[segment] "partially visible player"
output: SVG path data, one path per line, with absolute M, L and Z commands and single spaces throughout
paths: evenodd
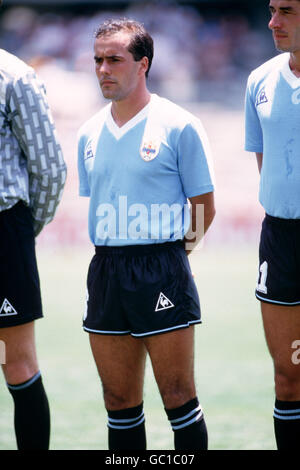
M 34 334 L 34 321 L 43 316 L 38 273 L 35 251 L 35 237 L 40 233 L 44 226 L 52 220 L 61 197 L 66 177 L 66 168 L 46 98 L 44 87 L 37 77 L 33 69 L 16 57 L 0 48 L 0 339 L 5 346 L 6 362 L 2 366 L 7 385 L 14 401 L 14 423 L 18 450 L 45 450 L 49 449 L 50 427 L 50 417 L 48 400 L 45 392 L 37 359 Z
M 283 52 L 253 71 L 249 77 L 246 98 L 246 150 L 256 153 L 260 176 L 260 201 L 266 212 L 262 227 L 259 255 L 259 278 L 256 290 L 256 297 L 260 300 L 266 339 L 274 363 L 276 399 L 274 413 L 275 432 L 278 449 L 298 449 L 300 441 L 300 365 L 293 360 L 293 342 L 300 339 L 300 0 L 271 0 L 269 5 L 271 14 L 269 27 L 272 31 L 275 44 L 278 50 Z
M 79 135 L 78 158 L 81 196 L 90 197 L 89 220 L 89 235 L 96 248 L 96 253 L 90 264 L 87 284 L 88 290 L 87 311 L 84 320 L 84 329 L 89 333 L 91 346 L 103 387 L 105 405 L 108 413 L 109 446 L 111 450 L 147 448 L 143 407 L 143 388 L 146 353 L 149 354 L 167 416 L 173 429 L 176 449 L 207 449 L 207 432 L 202 409 L 198 401 L 194 378 L 194 325 L 200 322 L 200 309 L 197 291 L 190 269 L 184 243 L 190 223 L 190 212 L 185 210 L 190 200 L 195 240 L 199 240 L 202 230 L 195 228 L 198 222 L 205 233 L 214 218 L 214 189 L 209 161 L 210 152 L 205 131 L 198 119 L 178 106 L 148 91 L 146 81 L 153 57 L 153 40 L 141 24 L 127 19 L 106 22 L 98 28 L 94 45 L 95 68 L 103 95 L 112 102 L 82 126 Z M 197 207 L 204 204 L 204 220 L 197 221 Z

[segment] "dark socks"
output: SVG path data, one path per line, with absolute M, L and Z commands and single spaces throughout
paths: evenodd
M 281 401 L 276 399 L 274 411 L 274 427 L 277 446 L 278 450 L 295 450 L 299 448 L 300 438 L 300 401 L 296 401 L 292 402 L 288 401 Z
M 141 405 L 131 408 L 120 410 L 108 411 L 108 432 L 109 450 L 146 450 L 146 444 L 145 421 L 143 409 L 143 402 Z
M 182 405 L 184 406 L 173 409 L 165 409 L 166 412 L 174 433 L 174 440 L 175 450 L 207 450 L 208 446 L 208 439 L 206 426 L 201 407 L 197 398 L 197 397 Z
M 21 384 L 15 385 L 6 384 L 13 398 L 15 407 L 14 414 L 14 422 L 18 450 L 48 450 L 49 446 L 50 432 L 50 415 L 48 401 L 43 385 L 40 373 L 39 372 L 29 380 Z

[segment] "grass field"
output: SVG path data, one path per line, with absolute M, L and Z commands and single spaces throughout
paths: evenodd
M 205 413 L 209 436 L 209 448 L 213 450 L 228 450 L 275 449 L 272 418 L 273 396 L 273 370 L 265 344 L 258 304 L 253 295 L 256 272 L 256 246 L 252 247 L 223 250 L 212 246 L 206 246 L 190 258 L 201 300 L 203 324 L 196 327 L 196 376 L 199 397 Z M 45 318 L 36 323 L 37 343 L 40 366 L 51 406 L 52 426 L 51 449 L 81 450 L 106 449 L 107 441 L 106 414 L 104 410 L 101 388 L 89 348 L 88 335 L 81 330 L 81 319 L 85 302 L 85 283 L 86 273 L 92 250 L 47 250 L 38 248 L 38 254 Z M 149 364 L 146 375 L 144 396 L 148 449 L 152 450 L 173 449 L 173 438 Z M 13 427 L 13 416 L 12 401 L 1 375 L 0 380 L 0 450 L 16 448 Z

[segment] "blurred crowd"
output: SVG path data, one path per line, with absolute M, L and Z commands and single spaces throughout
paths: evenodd
M 261 219 L 259 206 L 256 202 L 257 170 L 251 159 L 246 159 L 243 150 L 243 107 L 246 82 L 249 71 L 274 54 L 272 39 L 267 27 L 256 29 L 251 26 L 248 19 L 231 11 L 226 15 L 215 14 L 205 17 L 191 7 L 178 7 L 151 2 L 142 6 L 136 5 L 121 11 L 100 11 L 90 14 L 76 15 L 70 11 L 41 13 L 31 8 L 15 7 L 0 11 L 0 46 L 15 54 L 35 67 L 46 86 L 48 99 L 52 110 L 68 168 L 68 177 L 63 199 L 56 218 L 39 237 L 39 243 L 46 246 L 87 243 L 87 198 L 78 198 L 78 186 L 76 137 L 79 127 L 105 104 L 94 71 L 93 51 L 94 33 L 101 22 L 110 17 L 126 16 L 142 21 L 154 38 L 155 54 L 149 77 L 149 89 L 186 107 L 202 118 L 208 131 L 214 154 L 215 170 L 218 183 L 223 190 L 218 200 L 218 214 L 209 237 L 236 241 L 253 239 L 256 235 Z
M 182 101 L 198 98 L 209 99 L 209 93 L 213 90 L 227 90 L 244 87 L 246 77 L 250 70 L 269 57 L 273 52 L 270 48 L 270 38 L 267 30 L 258 30 L 251 27 L 246 17 L 231 10 L 225 15 L 221 15 L 216 12 L 208 18 L 203 16 L 195 9 L 189 6 L 161 5 L 151 2 L 141 5 L 135 4 L 122 11 L 100 10 L 88 16 L 73 15 L 72 11 L 40 13 L 29 7 L 15 7 L 4 11 L 0 18 L 0 36 L 1 46 L 39 68 L 51 64 L 52 69 L 59 69 L 86 74 L 93 72 L 93 35 L 98 25 L 107 17 L 122 16 L 130 17 L 142 21 L 153 36 L 155 45 L 155 56 L 150 77 L 152 90 Z

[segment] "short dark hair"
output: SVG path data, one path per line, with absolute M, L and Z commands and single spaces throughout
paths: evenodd
M 135 61 L 140 61 L 144 57 L 148 57 L 148 68 L 145 75 L 147 77 L 152 64 L 153 54 L 154 53 L 153 40 L 149 33 L 146 30 L 143 24 L 131 19 L 124 18 L 120 19 L 110 19 L 103 22 L 98 28 L 95 33 L 95 38 L 114 34 L 123 31 L 127 32 L 131 34 L 131 40 L 127 50 L 132 54 Z

